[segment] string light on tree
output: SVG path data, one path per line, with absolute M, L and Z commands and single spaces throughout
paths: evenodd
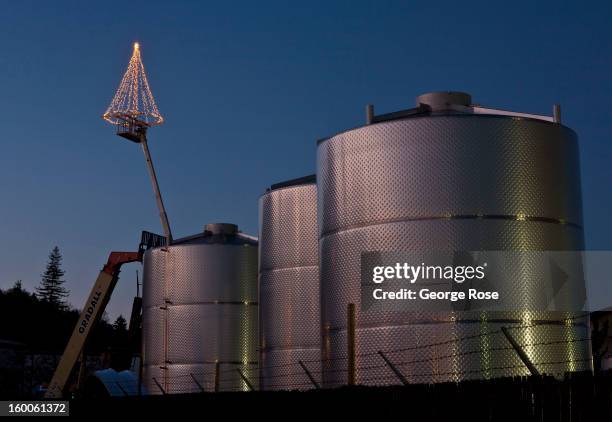
M 105 120 L 113 124 L 121 125 L 126 120 L 137 120 L 149 126 L 160 125 L 164 120 L 158 109 L 151 91 L 148 82 L 141 56 L 139 43 L 135 42 L 133 48 L 133 53 L 127 68 L 113 99 L 103 116 Z

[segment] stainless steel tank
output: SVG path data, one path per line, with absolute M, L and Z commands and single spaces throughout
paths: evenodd
M 357 384 L 394 384 L 399 380 L 377 353 L 381 349 L 397 365 L 409 382 L 432 382 L 529 374 L 528 370 L 500 331 L 501 326 L 523 326 L 513 334 L 540 371 L 559 375 L 566 371 L 588 368 L 590 364 L 588 342 L 579 340 L 589 338 L 585 321 L 572 315 L 543 312 L 513 312 L 503 314 L 485 313 L 360 311 L 360 254 L 366 251 L 511 251 L 583 250 L 583 240 L 580 180 L 577 138 L 575 132 L 559 123 L 560 115 L 556 107 L 554 118 L 488 109 L 472 105 L 470 95 L 461 93 L 431 93 L 418 98 L 416 108 L 377 117 L 368 109 L 368 125 L 337 134 L 318 142 L 317 169 L 321 291 L 323 383 L 329 387 L 347 383 L 347 303 L 356 303 Z M 527 300 L 544 287 L 517 283 L 516 301 Z M 523 269 L 530 273 L 528 261 Z
M 259 200 L 260 220 L 260 263 L 259 267 L 260 299 L 260 362 L 261 388 L 267 390 L 307 389 L 314 387 L 299 361 L 303 364 L 316 381 L 320 383 L 320 308 L 318 256 L 317 206 L 316 181 L 314 175 L 273 185 Z
M 144 382 L 151 394 L 167 393 L 172 394 L 215 390 L 215 381 L 220 391 L 248 390 L 248 385 L 239 374 L 239 369 L 256 389 L 258 382 L 257 363 L 258 319 L 257 290 L 258 239 L 242 234 L 234 224 L 208 224 L 202 233 L 174 241 L 171 246 L 151 249 L 144 255 L 143 302 Z

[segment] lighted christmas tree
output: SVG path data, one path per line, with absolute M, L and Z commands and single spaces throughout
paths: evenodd
M 150 126 L 162 124 L 164 120 L 158 109 L 149 86 L 143 63 L 141 57 L 139 44 L 135 42 L 133 53 L 126 71 L 112 101 L 103 116 L 104 119 L 113 124 L 122 124 L 127 120 L 136 120 Z

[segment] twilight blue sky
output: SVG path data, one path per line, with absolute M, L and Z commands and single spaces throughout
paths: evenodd
M 141 229 L 162 232 L 140 148 L 113 135 L 113 128 L 100 118 L 111 99 L 128 62 L 134 41 L 139 41 L 152 90 L 167 123 L 150 131 L 150 144 L 175 236 L 194 234 L 207 222 L 235 222 L 246 232 L 257 234 L 257 198 L 269 184 L 314 172 L 316 139 L 363 123 L 365 103 L 374 103 L 379 113 L 413 106 L 415 95 L 434 90 L 464 90 L 479 104 L 518 111 L 550 114 L 553 102 L 562 103 L 564 123 L 579 132 L 587 246 L 591 249 L 612 249 L 612 139 L 612 2 L 603 2 L 525 1 L 306 1 L 301 2 L 107 1 L 96 5 L 75 1 L 24 1 L 4 3 L 0 15 L 0 231 L 2 239 L 0 258 L 0 289 L 21 278 L 28 289 L 37 284 L 51 248 L 57 244 L 62 249 L 72 303 L 79 308 L 110 250 L 135 250 Z M 135 265 L 127 266 L 109 309 L 110 317 L 128 313 L 135 287 Z M 597 295 L 603 303 L 612 304 L 612 291 L 601 285 Z

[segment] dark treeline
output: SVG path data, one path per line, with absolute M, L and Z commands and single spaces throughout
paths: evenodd
M 35 289 L 36 293 L 25 290 L 22 285 L 21 281 L 17 281 L 12 288 L 0 291 L 0 339 L 22 343 L 30 353 L 61 353 L 66 345 L 78 319 L 79 311 L 71 307 L 66 301 L 70 293 L 64 286 L 64 277 L 65 273 L 61 267 L 62 256 L 57 246 L 51 250 L 45 270 L 42 274 L 39 286 Z M 119 350 L 128 348 L 128 342 L 126 320 L 120 315 L 112 326 L 104 317 L 93 330 L 86 348 L 86 354 L 96 354 L 110 349 Z
M 0 339 L 23 343 L 29 351 L 37 353 L 62 353 L 78 319 L 80 311 L 39 299 L 34 293 L 26 291 L 18 281 L 13 287 L 6 290 L 0 290 Z M 110 349 L 125 348 L 127 340 L 127 329 L 124 318 L 120 316 L 118 323 L 111 325 L 104 317 L 95 327 L 87 346 L 87 351 L 90 355 Z

